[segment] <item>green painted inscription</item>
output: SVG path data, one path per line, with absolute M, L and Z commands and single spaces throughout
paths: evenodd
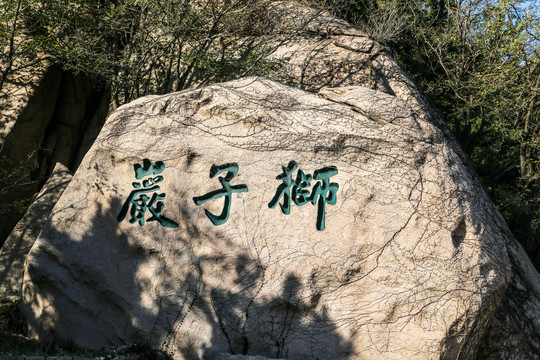
M 248 187 L 244 184 L 231 186 L 230 181 L 237 175 L 239 167 L 237 163 L 229 163 L 222 165 L 212 165 L 210 172 L 210 179 L 223 172 L 228 172 L 224 177 L 219 176 L 219 181 L 223 188 L 208 193 L 202 196 L 197 197 L 193 197 L 194 203 L 198 206 L 208 201 L 222 197 L 225 197 L 224 207 L 220 215 L 216 216 L 209 211 L 205 209 L 205 213 L 212 223 L 217 226 L 225 223 L 229 218 L 231 202 L 231 193 L 248 192 Z
M 143 159 L 143 165 L 135 164 L 134 167 L 136 179 L 140 180 L 147 176 L 159 175 L 145 179 L 141 182 L 133 182 L 132 185 L 135 189 L 130 194 L 124 204 L 117 218 L 117 222 L 122 222 L 126 217 L 129 211 L 131 216 L 130 223 L 138 222 L 140 226 L 144 225 L 146 221 L 156 221 L 165 227 L 172 228 L 177 228 L 178 224 L 174 221 L 162 215 L 164 205 L 165 193 L 160 194 L 156 193 L 160 188 L 159 184 L 165 179 L 160 174 L 164 171 L 165 165 L 162 161 L 157 161 L 154 165 L 147 159 Z M 147 210 L 152 216 L 146 220 L 146 214 Z M 152 193 L 151 197 L 145 195 Z
M 317 206 L 317 213 L 316 228 L 320 231 L 325 230 L 326 204 L 335 206 L 337 199 L 337 192 L 340 186 L 335 182 L 330 182 L 330 178 L 338 174 L 336 166 L 328 166 L 314 171 L 313 175 L 304 173 L 292 159 L 286 167 L 282 166 L 282 173 L 275 177 L 282 182 L 278 187 L 274 196 L 268 204 L 268 208 L 275 208 L 279 202 L 282 213 L 289 216 L 291 209 L 291 201 L 299 207 L 309 203 Z M 144 159 L 142 164 L 134 164 L 135 178 L 140 181 L 131 183 L 134 189 L 127 198 L 117 218 L 117 222 L 122 222 L 129 212 L 131 216 L 130 223 L 138 223 L 142 226 L 148 221 L 157 221 L 164 227 L 177 228 L 178 224 L 162 214 L 164 206 L 165 193 L 158 194 L 159 184 L 165 179 L 161 174 L 165 168 L 164 162 L 160 161 L 153 163 L 149 159 Z M 240 166 L 236 163 L 227 163 L 222 165 L 212 164 L 209 177 L 212 179 L 220 174 L 226 173 L 218 178 L 222 188 L 209 192 L 205 195 L 193 197 L 194 203 L 199 206 L 209 201 L 224 197 L 224 205 L 220 214 L 216 215 L 205 209 L 205 214 L 216 227 L 226 223 L 230 215 L 232 193 L 249 192 L 246 184 L 233 185 L 229 184 L 237 174 Z M 147 211 L 152 215 L 146 219 Z M 296 170 L 296 179 L 292 176 Z M 313 180 L 315 183 L 310 190 Z
M 291 199 L 297 206 L 301 206 L 311 202 L 313 205 L 318 204 L 317 220 L 316 224 L 317 230 L 321 231 L 325 229 L 325 207 L 327 202 L 330 205 L 335 205 L 337 198 L 337 191 L 339 188 L 339 184 L 329 181 L 330 177 L 335 175 L 339 172 L 335 166 L 331 166 L 316 170 L 313 175 L 305 174 L 298 166 L 296 162 L 292 159 L 286 168 L 282 166 L 283 173 L 277 176 L 276 179 L 282 180 L 282 184 L 279 185 L 274 196 L 268 204 L 269 208 L 274 208 L 282 198 L 283 202 L 279 204 L 282 211 L 285 215 L 290 214 L 290 207 Z M 319 181 L 313 187 L 312 191 L 306 190 L 311 184 L 311 180 Z M 298 168 L 296 180 L 294 182 L 292 173 Z

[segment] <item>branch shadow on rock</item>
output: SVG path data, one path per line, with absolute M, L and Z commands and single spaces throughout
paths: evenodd
M 187 206 L 180 211 L 179 228 L 171 235 L 164 236 L 161 231 L 147 231 L 144 239 L 128 235 L 116 221 L 123 199 L 114 197 L 107 208 L 99 207 L 87 224 L 91 224 L 91 229 L 78 236 L 70 208 L 56 209 L 53 220 L 48 222 L 27 261 L 23 293 L 24 312 L 31 332 L 36 334 L 46 343 L 96 349 L 118 345 L 143 344 L 168 353 L 176 359 L 212 359 L 227 354 L 261 355 L 270 358 L 346 358 L 352 353 L 352 344 L 339 334 L 319 296 L 306 300 L 299 295 L 303 285 L 300 275 L 287 272 L 282 280 L 281 291 L 272 296 L 263 290 L 267 282 L 265 266 L 248 248 L 241 248 L 217 230 L 210 234 L 198 226 Z M 212 255 L 201 255 L 197 247 L 203 241 L 235 255 L 226 255 L 219 251 Z M 59 218 L 64 211 L 66 216 L 63 220 L 75 233 L 55 227 L 54 217 Z M 144 227 L 159 226 L 158 222 L 147 222 Z M 216 266 L 228 270 L 224 272 L 212 271 Z M 124 224 L 142 231 L 138 224 Z

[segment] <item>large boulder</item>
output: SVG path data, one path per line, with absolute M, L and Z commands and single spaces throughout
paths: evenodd
M 293 359 L 472 359 L 512 275 L 507 246 L 512 240 L 502 218 L 470 172 L 453 140 L 417 106 L 392 94 L 358 86 L 323 89 L 318 95 L 260 78 L 246 79 L 162 96 L 148 96 L 121 107 L 112 114 L 69 185 L 27 258 L 23 290 L 24 312 L 31 331 L 45 340 L 64 342 L 90 348 L 136 342 L 167 350 L 177 359 L 218 358 L 225 353 Z
M 50 177 L 32 203 L 21 220 L 17 224 L 0 249 L 0 294 L 20 300 L 21 296 L 24 263 L 27 255 L 33 245 L 56 203 L 72 178 L 70 171 L 61 163 L 57 163 Z

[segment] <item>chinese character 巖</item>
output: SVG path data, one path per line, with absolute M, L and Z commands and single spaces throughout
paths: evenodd
M 129 210 L 131 216 L 130 223 L 138 222 L 140 226 L 144 225 L 146 221 L 158 221 L 162 226 L 170 228 L 177 228 L 178 224 L 174 221 L 162 215 L 164 205 L 165 193 L 158 194 L 157 191 L 161 189 L 158 184 L 162 182 L 164 178 L 160 175 L 165 168 L 165 164 L 161 160 L 153 164 L 147 159 L 143 159 L 143 167 L 139 164 L 134 165 L 136 179 L 140 180 L 147 176 L 158 175 L 154 177 L 150 177 L 140 182 L 133 182 L 132 185 L 135 189 L 130 194 L 124 204 L 117 218 L 117 222 L 122 222 L 126 217 Z M 146 220 L 146 211 L 149 211 L 152 216 Z M 151 198 L 145 194 L 152 194 Z

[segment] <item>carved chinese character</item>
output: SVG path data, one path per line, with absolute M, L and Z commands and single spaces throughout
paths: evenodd
M 154 177 L 150 177 L 140 182 L 133 182 L 132 185 L 135 189 L 130 194 L 124 204 L 117 218 L 117 222 L 122 222 L 126 217 L 129 210 L 131 216 L 130 223 L 138 222 L 140 226 L 144 225 L 146 221 L 158 221 L 162 226 L 170 228 L 177 228 L 178 224 L 174 221 L 162 215 L 164 205 L 165 193 L 158 194 L 157 192 L 161 188 L 157 184 L 162 182 L 164 178 L 160 175 L 165 168 L 165 164 L 158 160 L 154 165 L 147 159 L 143 159 L 143 165 L 135 164 L 134 167 L 136 179 L 140 180 L 147 176 L 158 175 Z M 147 210 L 152 216 L 146 220 L 146 214 Z M 151 198 L 145 194 L 152 194 Z
M 233 193 L 248 192 L 248 187 L 244 184 L 230 186 L 230 181 L 237 175 L 239 167 L 237 163 L 229 163 L 222 165 L 212 165 L 210 172 L 210 179 L 223 172 L 228 172 L 224 177 L 219 176 L 219 180 L 223 188 L 208 193 L 202 196 L 197 197 L 193 197 L 194 202 L 198 206 L 208 201 L 222 197 L 225 197 L 224 206 L 221 214 L 217 216 L 205 209 L 205 213 L 212 223 L 217 226 L 225 223 L 229 218 L 231 202 L 231 194 Z
M 321 231 L 325 229 L 325 204 L 334 205 L 337 198 L 336 193 L 340 186 L 336 183 L 328 181 L 330 177 L 335 175 L 339 172 L 336 167 L 332 166 L 316 170 L 313 176 L 305 173 L 299 168 L 294 182 L 293 179 L 293 172 L 299 167 L 293 159 L 286 168 L 282 166 L 283 173 L 277 176 L 276 179 L 282 180 L 282 184 L 279 185 L 273 198 L 268 204 L 269 208 L 274 208 L 283 197 L 283 203 L 280 203 L 281 210 L 286 215 L 290 214 L 290 207 L 291 199 L 297 206 L 301 206 L 311 202 L 313 205 L 318 204 L 317 224 L 316 223 L 317 230 Z M 311 180 L 318 180 L 311 192 L 305 188 L 310 188 Z

